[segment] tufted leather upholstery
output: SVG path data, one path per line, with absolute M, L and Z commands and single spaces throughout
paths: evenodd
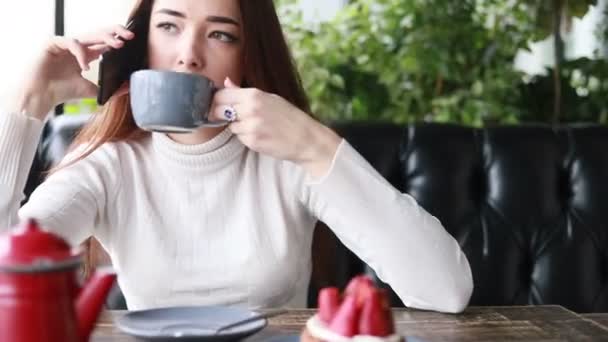
M 468 257 L 473 271 L 475 288 L 471 305 L 502 305 L 559 304 L 578 312 L 608 312 L 607 274 L 608 202 L 608 127 L 581 125 L 554 129 L 541 125 L 517 126 L 474 129 L 454 125 L 420 124 L 406 127 L 400 140 L 392 142 L 400 145 L 398 166 L 400 175 L 396 178 L 390 169 L 384 173 L 402 191 L 413 195 L 424 208 L 440 219 L 446 228 L 459 242 Z M 368 139 L 355 133 L 349 125 L 335 127 L 356 146 L 359 138 Z M 375 149 L 371 154 L 361 151 L 372 163 L 384 149 Z M 386 139 L 385 131 L 368 126 L 380 139 Z M 402 304 L 393 295 L 394 305 Z
M 559 304 L 578 312 L 608 312 L 608 127 L 587 125 L 571 126 L 555 129 L 542 125 L 515 126 L 475 129 L 455 125 L 417 124 L 404 127 L 391 124 L 335 124 L 334 128 L 344 137 L 397 188 L 414 196 L 424 208 L 440 219 L 446 228 L 461 244 L 473 269 L 475 288 L 470 305 Z M 374 273 L 338 241 L 328 228 L 320 224 L 316 230 L 313 248 L 313 272 L 308 302 L 313 307 L 319 287 L 331 285 L 344 286 L 350 277 L 362 272 Z M 53 161 L 62 157 L 58 149 L 42 158 Z M 46 142 L 71 136 L 54 131 Z M 71 125 L 55 125 L 55 130 L 68 130 Z M 403 305 L 393 293 L 393 305 Z

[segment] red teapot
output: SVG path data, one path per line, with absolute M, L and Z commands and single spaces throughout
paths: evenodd
M 84 287 L 79 287 L 78 270 L 82 262 L 82 255 L 72 250 L 68 243 L 57 236 L 42 230 L 34 220 L 30 220 L 8 234 L 0 235 L 0 341 L 25 342 L 61 341 L 66 342 L 87 342 L 106 299 L 116 277 L 112 271 L 98 271 L 88 280 Z

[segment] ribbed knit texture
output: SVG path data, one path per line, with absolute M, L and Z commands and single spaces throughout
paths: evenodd
M 17 223 L 17 210 L 24 197 L 23 193 L 29 170 L 32 164 L 38 141 L 42 132 L 44 126 L 43 122 L 20 113 L 0 113 L 0 208 L 7 208 L 4 212 L 0 210 L 0 228 L 12 226 Z
M 462 310 L 468 301 L 472 290 L 471 270 L 458 244 L 444 229 L 438 220 L 419 207 L 412 197 L 400 193 L 382 178 L 346 141 L 342 142 L 326 175 L 317 180 L 310 179 L 300 166 L 259 154 L 247 148 L 228 129 L 208 142 L 193 146 L 180 145 L 164 135 L 156 133 L 142 140 L 106 144 L 84 160 L 53 175 L 35 191 L 27 205 L 19 210 L 19 218 L 37 218 L 48 229 L 60 234 L 75 245 L 93 234 L 107 250 L 119 275 L 119 282 L 131 310 L 180 305 L 205 305 L 220 304 L 262 308 L 283 306 L 304 307 L 311 270 L 311 249 L 313 229 L 317 219 L 324 220 L 348 247 L 376 270 L 381 279 L 389 283 L 408 306 L 439 311 L 454 312 Z M 15 217 L 41 126 L 20 115 L 0 115 L 0 217 L 4 226 L 13 225 Z

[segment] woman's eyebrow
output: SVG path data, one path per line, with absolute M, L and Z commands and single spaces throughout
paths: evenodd
M 187 17 L 184 13 L 177 11 L 169 9 L 164 8 L 156 11 L 155 13 L 160 13 L 182 18 L 186 18 Z
M 224 16 L 208 16 L 206 20 L 209 22 L 220 23 L 230 24 L 240 27 L 240 23 L 236 20 L 232 18 Z
M 206 18 L 207 22 L 217 23 L 221 23 L 234 25 L 240 28 L 240 23 L 236 20 L 232 18 L 225 16 L 211 15 Z M 155 13 L 160 13 L 181 18 L 187 18 L 187 15 L 181 12 L 174 10 L 164 8 L 156 11 Z

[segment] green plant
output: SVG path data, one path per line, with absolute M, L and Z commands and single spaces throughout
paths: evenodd
M 331 22 L 316 24 L 305 24 L 300 14 L 292 8 L 283 13 L 284 22 L 296 59 L 300 65 L 305 86 L 312 100 L 315 113 L 328 120 L 373 119 L 407 122 L 417 120 L 454 121 L 477 125 L 487 122 L 515 122 L 522 113 L 517 106 L 519 95 L 515 86 L 523 76 L 512 68 L 512 62 L 518 49 L 526 47 L 535 23 L 529 8 L 523 1 L 502 1 L 388 0 L 358 0 L 349 5 Z
M 548 8 L 546 0 L 376 0 L 354 0 L 331 21 L 320 23 L 305 22 L 294 0 L 282 0 L 279 7 L 284 27 L 302 75 L 304 85 L 311 99 L 313 111 L 325 121 L 352 120 L 388 120 L 401 123 L 424 120 L 428 121 L 453 122 L 477 126 L 490 122 L 511 123 L 537 119 L 538 102 L 534 104 L 532 97 L 539 87 L 554 87 L 551 99 L 560 95 L 555 93 L 563 86 L 570 90 L 577 73 L 570 63 L 557 71 L 560 76 L 559 88 L 538 78 L 525 83 L 525 75 L 514 69 L 513 62 L 518 50 L 527 48 L 532 40 L 552 32 L 560 22 L 552 22 L 546 27 L 546 15 L 556 8 L 562 13 L 582 14 L 594 0 L 563 2 L 556 0 Z M 602 68 L 598 67 L 587 70 L 595 73 Z M 546 116 L 542 116 L 542 121 L 550 121 Z M 553 103 L 561 103 L 560 98 Z M 556 4 L 563 7 L 550 7 Z
M 554 56 L 555 66 L 550 70 L 553 76 L 553 113 L 552 122 L 556 124 L 559 123 L 563 109 L 563 92 L 565 91 L 563 81 L 564 76 L 563 69 L 565 61 L 565 45 L 562 36 L 562 31 L 569 31 L 573 17 L 583 17 L 588 11 L 590 5 L 597 5 L 597 0 L 578 0 L 574 1 L 562 0 L 527 0 L 531 6 L 536 8 L 537 28 L 534 36 L 535 40 L 541 40 L 553 34 Z
M 604 124 L 608 123 L 608 107 L 605 100 L 608 96 L 608 62 L 603 59 L 580 58 L 575 60 L 566 61 L 561 64 L 559 81 L 561 92 L 560 114 L 559 118 L 560 122 L 594 122 Z M 555 98 L 555 76 L 554 69 L 549 69 L 546 75 L 536 75 L 528 82 L 521 85 L 522 93 L 528 94 L 523 99 L 521 106 L 529 109 L 527 114 L 521 121 L 555 122 L 554 112 Z

